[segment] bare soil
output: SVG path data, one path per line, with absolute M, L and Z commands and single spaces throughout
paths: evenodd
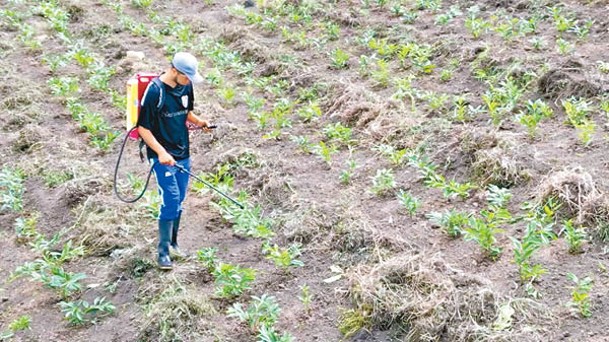
M 172 26 L 168 19 L 189 25 L 193 43 L 212 38 L 254 65 L 253 76 L 272 76 L 289 84 L 280 97 L 246 83 L 246 77 L 229 67 L 221 75 L 236 92 L 235 104 L 228 104 L 209 81 L 196 86 L 196 111 L 219 127 L 212 133 L 191 132 L 192 171 L 213 174 L 218 166 L 247 154 L 255 156 L 256 164 L 235 168 L 233 197 L 242 189 L 250 195 L 249 203 L 261 205 L 263 217 L 274 220 L 272 242 L 284 247 L 300 242 L 304 266 L 281 270 L 262 254 L 262 240 L 238 235 L 211 203 L 219 199 L 210 193 L 188 193 L 180 236 L 181 247 L 192 254 L 204 247 L 216 247 L 220 261 L 258 270 L 256 280 L 244 295 L 229 301 L 215 296 L 213 275 L 194 257 L 177 261 L 171 273 L 155 269 L 156 223 L 140 202 L 125 205 L 112 194 L 113 171 L 123 134 L 105 151 L 93 147 L 68 110 L 64 99 L 52 94 L 47 81 L 56 76 L 76 76 L 82 89 L 78 95 L 90 110 L 101 114 L 112 128 L 124 133 L 124 113 L 113 105 L 110 96 L 87 85 L 87 73 L 74 59 L 54 72 L 43 59 L 70 51 L 36 7 L 39 1 L 0 1 L 0 9 L 21 11 L 42 47 L 32 51 L 19 38 L 19 32 L 4 16 L 0 22 L 0 90 L 0 153 L 3 168 L 20 168 L 25 174 L 22 211 L 0 211 L 0 331 L 8 331 L 10 323 L 24 315 L 31 316 L 31 327 L 6 340 L 23 341 L 258 341 L 255 332 L 225 312 L 235 302 L 247 304 L 252 296 L 274 295 L 282 311 L 274 329 L 291 334 L 298 341 L 608 341 L 609 283 L 607 244 L 597 238 L 602 222 L 609 222 L 604 199 L 609 189 L 607 115 L 599 106 L 607 91 L 608 74 L 599 68 L 599 62 L 607 63 L 609 11 L 604 1 L 444 1 L 440 10 L 418 9 L 415 1 L 391 1 L 382 8 L 373 0 L 366 9 L 363 1 L 259 1 L 246 12 L 264 15 L 277 5 L 311 7 L 312 22 L 306 31 L 311 42 L 304 47 L 283 37 L 281 27 L 296 35 L 308 26 L 283 16 L 275 29 L 265 29 L 228 11 L 242 1 L 153 1 L 150 9 L 162 18 L 156 21 L 133 1 L 61 0 L 54 2 L 72 14 L 68 28 L 72 36 L 106 65 L 117 67 L 108 86 L 123 95 L 127 79 L 138 71 L 163 71 L 172 53 L 149 37 L 129 31 L 110 4 L 122 5 L 124 15 L 158 30 Z M 490 260 L 475 242 L 451 238 L 426 215 L 451 209 L 478 214 L 487 207 L 485 191 L 489 183 L 508 188 L 513 196 L 507 208 L 514 217 L 527 216 L 522 204 L 543 202 L 546 189 L 565 171 L 585 177 L 571 189 L 583 189 L 585 179 L 599 192 L 595 199 L 568 211 L 566 204 L 558 210 L 554 233 L 561 231 L 562 219 L 572 218 L 588 230 L 582 253 L 570 254 L 563 234 L 538 250 L 531 261 L 547 270 L 533 285 L 541 297 L 531 298 L 521 283 L 510 237 L 521 239 L 527 226 L 523 219 L 503 226 L 496 243 L 504 250 L 497 260 Z M 357 42 L 370 29 L 390 43 L 413 41 L 433 47 L 432 61 L 438 68 L 429 74 L 390 63 L 392 80 L 415 75 L 412 85 L 421 92 L 466 96 L 471 107 L 481 106 L 489 85 L 474 77 L 475 64 L 486 63 L 517 78 L 530 71 L 533 81 L 508 118 L 494 126 L 485 112 L 464 123 L 452 119 L 452 101 L 435 110 L 420 96 L 413 111 L 410 98 L 392 99 L 397 86 L 380 87 L 373 78 L 359 75 L 359 55 L 373 56 L 374 50 Z M 114 314 L 77 327 L 63 320 L 59 294 L 26 277 L 8 281 L 15 269 L 42 256 L 29 245 L 20 242 L 14 229 L 16 218 L 38 215 L 37 231 L 50 239 L 54 233 L 62 233 L 57 249 L 70 240 L 85 247 L 85 255 L 65 263 L 66 271 L 86 273 L 82 289 L 72 300 L 105 297 L 117 307 Z M 304 123 L 293 110 L 291 122 L 277 138 L 263 138 L 272 128 L 259 129 L 248 113 L 245 93 L 267 99 L 267 112 L 282 96 L 296 102 L 302 91 L 319 85 L 320 118 Z M 388 143 L 397 149 L 422 150 L 448 180 L 478 185 L 466 198 L 446 198 L 439 189 L 426 186 L 419 170 L 406 164 L 394 165 L 375 148 Z M 506 41 L 494 30 L 475 39 L 466 28 L 467 9 L 477 4 L 480 16 L 490 21 L 541 15 L 536 33 Z M 329 163 L 301 149 L 292 137 L 307 137 L 311 143 L 327 140 L 323 129 L 338 122 L 353 130 L 352 150 L 342 145 Z M 588 116 L 597 123 L 590 145 L 583 145 L 560 103 L 573 95 L 589 100 L 595 107 Z M 563 36 L 576 47 L 565 56 L 556 50 L 558 33 L 549 9 L 552 5 L 577 18 L 580 25 L 590 18 L 594 23 L 585 40 L 567 32 Z M 534 139 L 513 118 L 528 100 L 544 99 L 554 110 L 554 115 L 540 122 Z M 594 279 L 590 293 L 591 317 L 583 318 L 568 307 L 572 285 L 567 273 Z M 182 324 L 174 336 L 161 333 L 162 311 L 154 312 L 167 289 L 181 288 L 186 297 L 177 296 L 166 313 Z M 143 179 L 149 167 L 140 162 L 135 141 L 128 143 L 119 176 L 125 180 L 129 171 Z M 378 169 L 391 169 L 397 186 L 380 197 L 370 191 Z M 415 215 L 408 215 L 395 196 L 400 188 L 421 201 Z M 214 58 L 187 45 L 201 60 L 201 72 L 205 77 L 214 72 Z M 338 47 L 350 56 L 346 69 L 331 68 L 330 55 Z M 360 313 L 363 322 L 353 334 L 342 334 L 349 312 Z M 325 23 L 336 23 L 340 29 L 339 39 L 321 42 Z M 463 13 L 445 25 L 437 24 L 437 15 L 447 12 L 455 4 Z M 394 4 L 419 15 L 412 24 L 391 13 Z M 507 328 L 496 328 L 506 302 L 514 309 Z M 339 180 L 349 159 L 358 165 L 348 185 Z M 307 284 L 314 299 L 309 312 L 298 299 Z M 49 175 L 68 170 L 71 178 L 49 187 Z M 538 51 L 530 46 L 534 36 L 546 43 Z M 130 50 L 146 54 L 142 60 L 128 58 Z M 441 70 L 453 70 L 451 79 L 441 81 Z M 337 267 L 344 273 L 334 281 L 324 281 L 336 275 Z M 157 191 L 153 178 L 147 192 Z M 163 39 L 177 42 L 174 32 Z

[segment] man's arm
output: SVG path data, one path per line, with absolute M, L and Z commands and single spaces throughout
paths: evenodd
M 207 132 L 211 131 L 208 127 L 209 125 L 207 121 L 203 120 L 193 113 L 193 111 L 189 111 L 187 117 L 187 121 L 201 128 L 205 131 Z
M 157 153 L 160 163 L 164 165 L 175 165 L 175 161 L 174 159 L 157 140 L 151 132 L 151 131 L 141 126 L 138 127 L 138 132 L 146 144 L 150 148 Z

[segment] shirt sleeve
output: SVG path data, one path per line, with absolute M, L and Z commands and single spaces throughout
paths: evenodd
M 160 95 L 160 91 L 156 85 L 152 82 L 150 82 L 145 92 L 143 97 L 139 115 L 138 120 L 138 125 L 149 130 L 153 130 L 154 117 L 157 112 L 157 108 Z

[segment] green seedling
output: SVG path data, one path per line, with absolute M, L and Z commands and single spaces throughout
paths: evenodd
M 378 59 L 375 66 L 370 72 L 371 78 L 376 82 L 376 86 L 383 88 L 386 88 L 389 84 L 390 79 L 390 75 L 391 75 L 388 62 L 382 59 Z
M 395 177 L 392 171 L 388 169 L 380 169 L 376 171 L 376 175 L 372 177 L 372 185 L 371 192 L 378 196 L 380 196 L 396 187 Z
M 310 292 L 310 288 L 309 286 L 305 284 L 300 287 L 301 293 L 298 297 L 299 301 L 303 304 L 304 309 L 307 314 L 311 314 L 311 306 L 313 298 L 312 294 Z
M 330 58 L 331 62 L 330 64 L 331 68 L 341 70 L 339 69 L 344 69 L 348 68 L 350 56 L 344 51 L 338 48 L 337 48 L 330 53 Z
M 571 43 L 568 41 L 562 38 L 558 38 L 557 40 L 556 38 L 556 47 L 558 52 L 562 55 L 567 55 L 571 53 L 575 48 L 575 44 Z
M 487 200 L 492 211 L 496 211 L 500 209 L 506 208 L 509 202 L 512 197 L 510 190 L 506 188 L 499 188 L 498 186 L 491 184 L 486 192 Z
M 90 141 L 91 145 L 103 151 L 108 151 L 112 145 L 113 142 L 119 137 L 120 133 L 119 131 L 107 131 L 105 132 L 99 132 L 95 135 L 91 137 Z
M 19 317 L 13 321 L 9 324 L 9 330 L 14 333 L 20 331 L 27 330 L 31 328 L 31 317 L 28 315 L 24 315 Z
M 417 0 L 415 6 L 418 10 L 426 10 L 437 11 L 441 8 L 442 4 L 442 0 Z
M 526 106 L 526 110 L 521 112 L 516 116 L 516 120 L 527 128 L 530 136 L 534 138 L 536 131 L 537 127 L 540 121 L 545 118 L 549 118 L 553 116 L 553 112 L 552 108 L 540 99 L 533 101 L 529 100 Z
M 311 147 L 311 151 L 322 159 L 328 166 L 332 166 L 332 155 L 338 153 L 338 147 L 332 143 L 328 144 L 321 140 L 318 144 Z
M 522 242 L 514 238 L 511 238 L 514 248 L 514 262 L 517 264 L 520 276 L 521 283 L 525 284 L 533 282 L 540 278 L 546 272 L 540 264 L 531 264 L 531 258 L 534 253 L 542 247 L 543 243 L 537 236 L 528 234 L 523 238 Z
M 496 235 L 504 231 L 497 226 L 503 221 L 500 216 L 493 212 L 483 211 L 482 213 L 482 218 L 471 217 L 469 220 L 468 227 L 464 232 L 464 238 L 468 241 L 475 241 L 484 251 L 487 257 L 489 257 L 492 261 L 498 259 L 502 251 L 501 247 L 497 246 L 497 242 Z
M 146 9 L 150 8 L 154 1 L 155 0 L 131 0 L 132 5 L 136 7 L 137 8 L 144 9 Z
M 205 265 L 209 272 L 213 272 L 216 268 L 219 263 L 217 257 L 217 248 L 211 247 L 206 247 L 208 248 L 203 248 L 197 251 L 197 260 Z
M 24 172 L 19 169 L 4 166 L 0 172 L 0 211 L 9 210 L 16 212 L 21 212 L 23 208 L 23 195 L 25 188 L 24 184 L 25 178 Z
M 279 318 L 280 311 L 281 311 L 274 297 L 264 294 L 260 297 L 254 296 L 253 297 L 246 309 L 241 303 L 235 303 L 228 309 L 227 313 L 228 317 L 239 319 L 242 322 L 246 322 L 252 331 L 257 331 L 261 326 L 271 327 L 276 323 Z
M 477 17 L 474 15 L 470 15 L 465 21 L 465 26 L 467 30 L 471 33 L 473 38 L 476 39 L 480 38 L 482 34 L 487 32 L 491 26 L 491 24 L 482 18 Z
M 66 98 L 74 95 L 80 91 L 77 78 L 68 77 L 53 77 L 47 81 L 53 95 Z
M 224 200 L 224 202 L 220 202 L 220 204 L 212 204 L 219 209 L 224 219 L 233 223 L 233 230 L 237 235 L 241 236 L 259 238 L 269 238 L 275 235 L 272 229 L 273 223 L 271 219 L 262 217 L 262 208 L 259 204 L 253 207 L 247 207 L 244 209 L 235 209 L 229 201 Z M 239 196 L 239 202 L 244 203 L 242 196 Z
M 572 97 L 571 98 L 560 101 L 564 109 L 568 119 L 568 123 L 569 123 L 574 127 L 584 124 L 589 118 L 589 116 L 593 109 L 592 104 L 585 100 Z
M 139 205 L 139 207 L 144 209 L 147 214 L 146 216 L 152 219 L 157 220 L 160 215 L 160 209 L 162 201 L 158 192 L 154 191 L 150 191 L 145 194 L 142 201 Z
M 577 135 L 579 139 L 584 146 L 589 146 L 592 141 L 594 135 L 596 131 L 596 123 L 591 119 L 586 119 L 580 123 L 575 125 L 577 131 Z
M 290 139 L 292 142 L 296 143 L 301 151 L 305 153 L 311 153 L 311 144 L 306 136 L 291 136 Z
M 303 122 L 310 122 L 319 118 L 322 116 L 322 112 L 319 106 L 316 102 L 310 102 L 298 109 L 296 112 Z
M 109 85 L 111 80 L 116 73 L 116 69 L 113 67 L 107 67 L 102 64 L 104 63 L 94 63 L 89 69 L 89 77 L 87 82 L 93 89 L 107 93 L 111 93 L 112 90 Z
M 346 162 L 347 168 L 341 171 L 339 178 L 341 183 L 345 185 L 346 185 L 350 184 L 357 166 L 356 162 L 352 159 L 348 159 Z
M 410 217 L 413 217 L 417 210 L 420 206 L 420 200 L 408 193 L 400 189 L 399 193 L 397 194 L 397 198 L 399 201 L 402 207 L 405 208 Z
M 347 145 L 351 144 L 352 133 L 352 129 L 343 125 L 339 122 L 333 124 L 329 124 L 322 129 L 322 131 L 326 137 L 328 139 L 332 142 L 336 142 Z
M 286 270 L 290 267 L 300 267 L 304 266 L 304 263 L 296 258 L 302 254 L 300 249 L 300 245 L 296 244 L 291 245 L 289 248 L 282 248 L 275 244 L 271 246 L 268 241 L 263 244 L 262 253 L 266 255 L 266 258 L 272 260 L 276 266 Z
M 247 290 L 251 289 L 251 285 L 255 279 L 256 275 L 256 271 L 249 268 L 244 268 L 230 264 L 220 263 L 213 272 L 213 275 L 215 279 L 215 294 L 221 298 L 231 299 L 240 296 Z
M 590 297 L 589 295 L 593 285 L 593 281 L 590 277 L 586 277 L 582 279 L 580 279 L 572 273 L 567 273 L 567 278 L 576 285 L 570 287 L 572 291 L 571 292 L 571 301 L 567 305 L 572 308 L 574 312 L 579 313 L 582 317 L 587 318 L 591 317 L 592 315 Z
M 464 213 L 451 209 L 450 211 L 446 211 L 442 213 L 438 212 L 432 212 L 426 216 L 433 222 L 439 225 L 444 232 L 451 238 L 456 238 L 460 236 L 465 230 L 468 226 L 471 218 L 471 214 Z
M 80 300 L 72 302 L 63 301 L 59 303 L 65 318 L 71 325 L 83 325 L 87 323 L 94 323 L 100 318 L 113 314 L 116 309 L 114 305 L 103 297 L 98 297 L 94 299 L 93 303 L 90 303 L 84 300 Z
M 15 225 L 16 241 L 21 244 L 26 243 L 30 241 L 39 234 L 36 227 L 37 227 L 38 215 L 34 214 L 27 218 L 20 217 L 15 220 Z
M 582 252 L 582 245 L 586 240 L 587 235 L 584 227 L 580 227 L 578 228 L 574 226 L 572 220 L 568 220 L 563 222 L 563 227 L 559 235 L 562 235 L 567 243 L 569 248 L 568 249 L 569 253 L 573 254 L 577 254 Z
M 294 342 L 294 337 L 290 334 L 287 331 L 280 335 L 275 330 L 273 327 L 269 327 L 262 325 L 259 330 L 257 337 L 257 342 Z

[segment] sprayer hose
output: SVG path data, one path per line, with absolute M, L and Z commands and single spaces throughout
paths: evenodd
M 119 153 L 116 165 L 114 171 L 114 175 L 113 186 L 114 192 L 118 199 L 126 203 L 133 203 L 139 200 L 144 194 L 147 189 L 150 180 L 154 165 L 154 162 L 151 166 L 147 176 L 146 181 L 141 193 L 134 199 L 127 199 L 123 197 L 119 194 L 117 185 L 118 171 L 120 163 L 125 146 L 130 134 L 133 130 L 137 129 L 137 126 L 128 131 L 124 139 L 121 147 Z

